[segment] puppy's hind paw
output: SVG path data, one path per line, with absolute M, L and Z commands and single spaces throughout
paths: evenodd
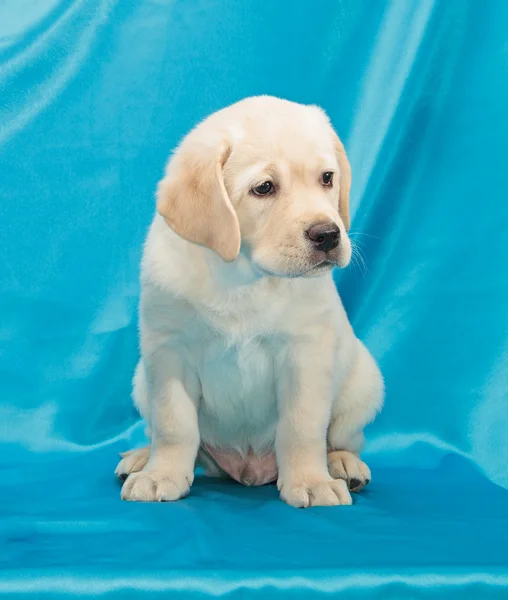
M 330 475 L 335 479 L 343 480 L 347 482 L 350 491 L 355 492 L 359 491 L 371 481 L 371 473 L 369 467 L 354 454 L 347 451 L 332 451 L 328 453 L 328 467 Z
M 118 478 L 122 481 L 125 481 L 130 474 L 141 471 L 147 463 L 150 455 L 150 447 L 149 445 L 142 448 L 139 448 L 128 451 L 121 454 L 122 458 L 116 468 L 115 473 Z

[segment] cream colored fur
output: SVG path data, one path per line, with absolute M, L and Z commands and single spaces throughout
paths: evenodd
M 157 212 L 147 238 L 142 265 L 140 321 L 141 358 L 134 379 L 133 400 L 147 422 L 151 445 L 125 454 L 117 469 L 118 476 L 127 477 L 122 490 L 123 499 L 143 501 L 176 500 L 189 492 L 201 442 L 218 447 L 258 453 L 275 450 L 279 472 L 278 485 L 282 499 L 294 506 L 351 504 L 349 489 L 354 491 L 370 481 L 370 471 L 358 456 L 363 444 L 363 429 L 381 407 L 384 383 L 375 362 L 352 330 L 330 274 L 332 266 L 346 267 L 352 255 L 348 236 L 350 169 L 343 146 L 322 110 L 270 97 L 249 98 L 212 115 L 188 134 L 172 157 L 157 192 Z M 316 252 L 305 233 L 313 223 L 332 222 L 340 228 L 340 242 L 323 263 L 322 253 Z M 266 181 L 275 184 L 273 195 L 256 196 L 251 190 Z M 333 172 L 333 186 L 323 186 L 322 173 Z

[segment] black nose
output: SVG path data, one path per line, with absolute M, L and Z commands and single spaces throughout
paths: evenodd
M 338 226 L 332 222 L 321 222 L 313 225 L 306 231 L 307 236 L 312 242 L 316 249 L 324 252 L 328 252 L 334 249 L 338 246 L 340 237 L 340 231 Z

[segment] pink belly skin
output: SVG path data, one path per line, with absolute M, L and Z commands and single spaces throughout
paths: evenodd
M 277 480 L 278 472 L 275 455 L 272 451 L 258 457 L 251 451 L 245 456 L 234 450 L 225 450 L 213 447 L 206 444 L 202 444 L 203 448 L 222 470 L 226 472 L 231 478 L 244 485 L 249 486 L 259 486 L 271 483 Z

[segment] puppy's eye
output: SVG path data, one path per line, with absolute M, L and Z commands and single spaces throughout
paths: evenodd
M 274 188 L 273 183 L 269 181 L 265 181 L 259 185 L 252 188 L 252 192 L 256 195 L 261 196 L 266 196 L 271 194 L 274 192 Z
M 332 187 L 333 183 L 333 172 L 324 172 L 322 175 L 322 184 L 325 186 Z

